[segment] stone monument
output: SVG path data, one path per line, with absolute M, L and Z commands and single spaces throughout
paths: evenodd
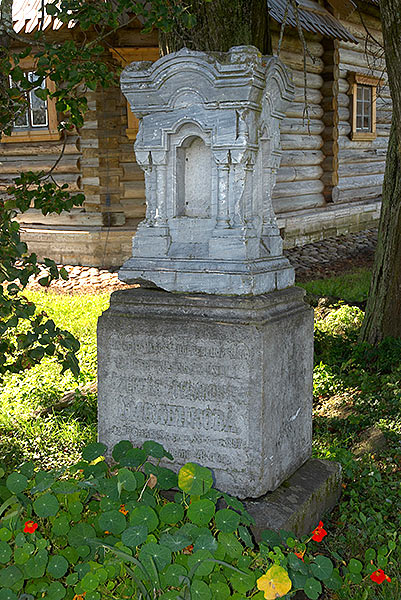
M 100 317 L 98 326 L 99 396 L 99 439 L 110 446 L 125 438 L 139 445 L 150 438 L 161 443 L 174 455 L 176 468 L 190 460 L 213 469 L 217 487 L 243 498 L 256 498 L 276 488 L 306 462 L 311 455 L 312 405 L 313 314 L 303 301 L 303 290 L 294 287 L 294 271 L 285 257 L 272 206 L 272 192 L 279 163 L 279 123 L 294 91 L 287 70 L 277 58 L 262 56 L 254 47 L 235 47 L 226 53 L 208 53 L 183 50 L 152 63 L 132 63 L 121 74 L 122 89 L 141 124 L 135 144 L 135 157 L 145 171 L 147 212 L 133 241 L 133 255 L 119 271 L 122 281 L 141 283 L 141 287 L 113 293 L 109 309 Z

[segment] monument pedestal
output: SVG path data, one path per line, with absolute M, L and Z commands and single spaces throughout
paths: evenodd
M 309 459 L 311 452 L 312 422 L 313 312 L 303 301 L 303 290 L 293 287 L 257 296 L 235 297 L 200 294 L 174 294 L 159 290 L 139 288 L 113 292 L 110 307 L 100 318 L 98 324 L 98 355 L 99 439 L 110 447 L 122 439 L 129 439 L 137 446 L 148 440 L 159 441 L 174 457 L 173 468 L 177 469 L 186 462 L 197 462 L 212 469 L 218 488 L 241 498 L 257 498 L 275 489 Z

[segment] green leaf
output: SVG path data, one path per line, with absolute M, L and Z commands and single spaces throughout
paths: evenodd
M 253 549 L 254 547 L 253 541 L 251 536 L 247 528 L 243 526 L 240 525 L 238 528 L 238 532 L 240 537 L 247 547 Z
M 38 578 L 43 577 L 46 567 L 48 560 L 48 554 L 45 549 L 40 550 L 34 555 L 23 565 L 24 573 L 27 578 Z
M 221 581 L 216 582 L 208 584 L 212 593 L 213 598 L 215 598 L 219 600 L 225 600 L 230 597 L 230 590 L 229 586 L 225 583 Z
M 227 555 L 228 554 L 231 558 L 237 558 L 241 555 L 243 551 L 243 547 L 234 534 L 221 532 L 218 537 L 219 545 L 221 545 Z
M 188 518 L 194 523 L 198 525 L 203 526 L 207 525 L 215 514 L 215 504 L 211 500 L 205 499 L 201 499 L 203 500 L 193 501 L 188 508 L 187 513 Z
M 322 591 L 322 589 L 321 585 L 319 581 L 311 577 L 307 579 L 304 587 L 304 591 L 310 600 L 318 600 L 319 597 Z
M 325 581 L 324 583 L 327 588 L 336 591 L 342 588 L 343 582 L 341 577 L 338 571 L 334 570 L 330 578 L 326 580 Z
M 165 455 L 165 451 L 164 447 L 160 444 L 154 441 L 147 441 L 143 443 L 142 447 L 145 452 L 146 452 L 147 456 L 153 456 L 151 457 L 162 459 Z
M 69 566 L 68 562 L 64 556 L 60 555 L 54 555 L 50 557 L 47 567 L 48 574 L 57 579 L 64 576 L 67 571 Z
M 7 528 L 6 527 L 2 527 L 1 529 L 0 527 L 0 541 L 8 541 L 11 539 L 12 535 L 11 531 Z
M 7 477 L 6 484 L 7 488 L 13 493 L 17 494 L 23 492 L 26 488 L 28 484 L 28 480 L 26 476 L 21 473 L 13 472 Z
M 130 516 L 130 524 L 134 526 L 137 525 L 145 525 L 148 529 L 149 533 L 156 529 L 159 523 L 159 520 L 155 512 L 151 507 L 147 506 L 142 506 L 144 507 L 139 507 L 133 510 Z
M 49 586 L 45 600 L 62 600 L 65 596 L 67 592 L 67 591 L 63 585 L 59 582 L 52 582 Z
M 160 543 L 170 548 L 174 552 L 178 552 L 190 545 L 193 540 L 179 530 L 172 534 L 168 532 L 161 535 L 160 539 Z
M 232 510 L 228 509 L 222 509 L 217 512 L 215 516 L 215 521 L 217 529 L 223 532 L 228 533 L 234 532 L 237 528 L 239 524 L 240 520 L 240 516 Z
M 353 558 L 351 558 L 348 565 L 348 568 L 351 573 L 359 573 L 361 572 L 363 567 L 362 563 L 358 560 Z
M 124 489 L 130 492 L 136 490 L 137 486 L 137 481 L 135 476 L 133 472 L 126 468 L 121 468 L 118 473 L 117 477 L 119 482 Z
M 187 569 L 183 565 L 175 564 L 169 564 L 164 570 L 161 576 L 161 580 L 164 587 L 171 587 L 169 586 L 179 587 L 182 582 L 181 578 L 187 575 Z
M 230 576 L 230 581 L 234 589 L 240 593 L 245 594 L 254 587 L 255 583 L 255 575 L 250 571 L 242 573 L 233 572 Z
M 333 565 L 332 561 L 328 558 L 320 555 L 315 558 L 314 562 L 310 564 L 311 571 L 313 576 L 322 581 L 326 580 L 326 579 L 330 578 L 333 572 Z
M 193 551 L 196 552 L 199 550 L 207 550 L 212 553 L 216 551 L 218 547 L 218 542 L 210 532 L 203 534 L 198 537 L 195 542 Z
M 69 519 L 66 515 L 62 515 L 58 517 L 57 517 L 53 523 L 52 528 L 52 533 L 56 536 L 62 536 L 67 535 L 68 531 L 69 533 L 70 527 Z
M 113 459 L 117 462 L 119 462 L 121 457 L 123 457 L 129 450 L 133 450 L 133 445 L 130 441 L 126 440 L 122 440 L 115 445 L 113 449 L 112 454 Z
M 146 461 L 147 455 L 145 451 L 141 449 L 137 448 L 133 448 L 122 455 L 119 460 L 120 465 L 128 467 L 136 468 L 143 464 Z
M 203 581 L 195 579 L 191 585 L 191 600 L 211 600 L 212 596 L 209 586 Z
M 152 559 L 154 563 L 159 572 L 171 562 L 171 550 L 167 547 L 161 544 L 155 542 L 151 542 L 144 545 L 141 549 L 139 555 L 141 561 L 148 572 L 153 572 Z
M 111 510 L 113 511 L 108 511 L 101 514 L 98 519 L 99 523 L 99 527 L 104 531 L 109 531 L 112 533 L 117 535 L 122 533 L 126 527 L 126 519 L 124 515 L 120 511 L 116 510 Z
M 264 530 L 261 534 L 261 539 L 268 545 L 272 548 L 275 546 L 279 546 L 283 543 L 279 535 L 275 531 L 271 530 Z
M 77 548 L 88 543 L 88 539 L 92 539 L 96 537 L 96 533 L 94 528 L 89 523 L 83 522 L 72 527 L 67 536 L 68 541 L 70 545 Z
M 194 463 L 187 463 L 180 469 L 178 477 L 178 484 L 180 489 L 189 494 L 194 495 L 201 495 L 206 493 L 213 485 L 213 479 L 211 471 Z
M 0 600 L 18 600 L 18 598 L 16 594 L 9 588 L 5 588 L 1 590 L 0 591 Z
M 148 534 L 148 529 L 146 525 L 139 525 L 127 528 L 122 534 L 121 539 L 123 543 L 127 546 L 131 548 L 135 548 L 146 541 Z
M 37 498 L 33 503 L 34 510 L 38 517 L 45 518 L 56 515 L 59 509 L 59 503 L 57 499 L 52 493 L 47 493 Z
M 83 577 L 83 578 L 81 582 L 82 587 L 85 592 L 94 591 L 99 587 L 100 581 L 96 573 L 90 572 Z
M 85 446 L 82 451 L 82 456 L 83 460 L 90 462 L 102 456 L 104 456 L 107 450 L 107 447 L 104 443 L 95 442 Z
M 160 511 L 159 516 L 161 522 L 173 525 L 177 523 L 184 518 L 184 509 L 182 505 L 172 502 L 170 502 L 163 506 Z
M 20 569 L 13 565 L 12 566 L 6 567 L 0 570 L 0 588 L 7 587 L 11 588 L 22 580 L 23 580 L 23 575 Z
M 0 563 L 5 564 L 9 561 L 12 555 L 12 550 L 8 543 L 4 541 L 0 541 Z
M 212 560 L 213 558 L 212 554 L 207 550 L 200 550 L 188 556 L 188 566 L 191 570 L 190 575 L 193 573 L 195 577 L 203 577 L 208 575 L 212 572 L 214 568 L 216 563 Z

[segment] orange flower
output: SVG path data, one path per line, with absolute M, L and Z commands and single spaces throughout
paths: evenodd
M 106 530 L 105 531 L 104 533 L 106 534 L 110 534 L 110 531 Z
M 84 595 L 85 597 L 86 593 L 85 591 L 82 595 L 75 595 L 73 598 L 73 600 L 84 600 Z
M 33 521 L 27 521 L 26 523 L 25 521 L 24 532 L 25 533 L 30 533 L 30 534 L 34 533 L 37 528 L 38 528 L 38 524 Z
M 304 562 L 304 558 L 303 557 L 305 553 L 305 550 L 301 552 L 294 551 L 294 554 L 300 559 Z
M 327 534 L 323 527 L 323 523 L 324 522 L 320 521 L 318 526 L 313 530 L 312 535 L 312 540 L 319 542 L 323 541 L 322 540 Z
M 121 512 L 124 516 L 128 514 L 129 511 L 125 509 L 125 504 L 122 504 L 120 507 L 119 512 Z
M 386 575 L 382 569 L 379 569 L 375 571 L 370 575 L 370 579 L 376 583 L 380 584 L 384 582 L 385 581 L 391 582 L 391 578 L 390 577 Z
M 186 554 L 191 554 L 193 551 L 193 545 L 191 545 L 193 544 L 189 545 L 183 549 L 183 553 Z

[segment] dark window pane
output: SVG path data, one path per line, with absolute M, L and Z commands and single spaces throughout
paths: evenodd
M 357 116 L 356 123 L 356 128 L 357 130 L 361 130 L 362 128 L 362 118 L 361 116 Z
M 363 90 L 362 86 L 357 86 L 357 100 L 362 100 L 363 98 Z
M 30 93 L 31 122 L 32 127 L 39 126 L 45 126 L 48 124 L 47 111 L 47 102 L 37 97 L 33 89 Z M 29 77 L 30 81 L 35 82 L 37 78 L 34 73 L 29 73 Z M 43 90 L 45 87 L 45 81 L 40 86 Z

